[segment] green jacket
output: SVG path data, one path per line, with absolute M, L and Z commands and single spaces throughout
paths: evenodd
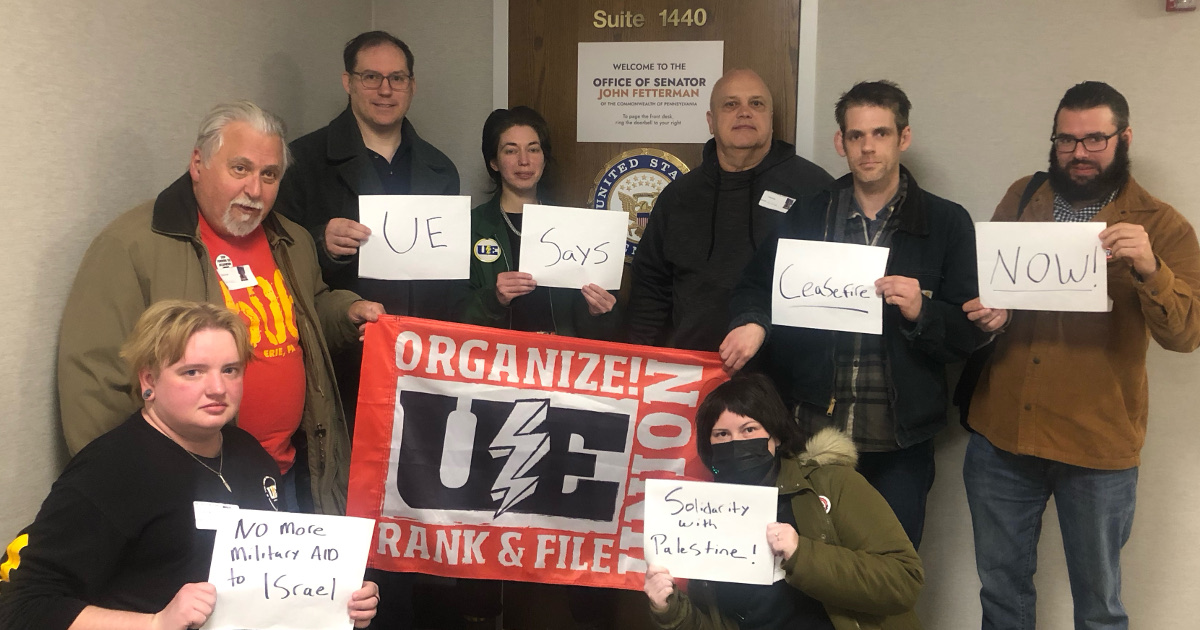
M 491 200 L 472 209 L 471 216 L 471 234 L 472 252 L 469 285 L 469 291 L 456 307 L 459 319 L 465 323 L 506 329 L 511 328 L 511 308 L 500 304 L 495 291 L 498 273 L 517 270 L 512 265 L 512 248 L 500 205 L 500 197 L 498 193 Z M 603 340 L 614 339 L 618 320 L 616 308 L 604 315 L 591 316 L 587 303 L 579 289 L 549 288 L 554 334 Z M 498 244 L 499 252 L 481 251 L 482 242 L 490 239 Z M 481 257 L 487 258 L 496 256 L 495 260 L 486 263 Z
M 198 232 L 198 206 L 187 173 L 161 193 L 155 202 L 141 205 L 116 218 L 93 240 L 82 261 L 64 311 L 58 349 L 58 383 L 63 431 L 72 455 L 98 436 L 119 425 L 142 406 L 129 381 L 126 364 L 117 354 L 140 314 L 152 303 L 165 299 L 184 299 L 225 305 L 218 278 Z M 346 315 L 351 304 L 360 298 L 349 291 L 330 291 L 323 281 L 313 240 L 305 230 L 285 218 L 270 212 L 262 223 L 275 260 L 294 299 L 294 313 L 304 354 L 307 388 L 301 428 L 306 434 L 314 508 L 321 513 L 344 513 L 348 478 L 350 441 L 332 372 L 329 347 L 357 343 L 358 331 Z
M 823 603 L 836 630 L 907 630 L 921 627 L 913 609 L 924 582 L 922 562 L 887 503 L 854 468 L 858 457 L 851 439 L 834 429 L 825 429 L 809 440 L 803 455 L 782 460 L 777 484 L 781 495 L 789 495 L 799 534 L 799 544 L 795 553 L 783 564 L 787 583 Z M 737 630 L 737 623 L 719 612 L 709 583 L 692 580 L 688 595 L 677 590 L 668 600 L 668 609 L 663 613 L 651 613 L 659 627 L 674 630 Z M 829 501 L 830 509 L 823 508 L 821 496 Z

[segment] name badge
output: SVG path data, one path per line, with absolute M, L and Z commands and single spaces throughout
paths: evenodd
M 230 291 L 256 286 L 258 281 L 249 265 L 235 266 L 229 256 L 225 254 L 221 254 L 216 258 L 215 263 L 216 270 L 222 281 Z
M 796 200 L 793 198 L 770 191 L 764 191 L 761 199 L 759 205 L 766 208 L 785 213 L 790 210 Z
M 238 505 L 210 502 L 198 501 L 194 501 L 194 506 L 196 529 L 207 530 L 216 530 L 223 521 L 230 513 L 239 509 Z

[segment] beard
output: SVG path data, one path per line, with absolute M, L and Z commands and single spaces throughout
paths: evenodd
M 1119 138 L 1112 163 L 1106 168 L 1101 169 L 1095 160 L 1074 158 L 1060 167 L 1057 150 L 1052 146 L 1050 150 L 1049 165 L 1049 180 L 1053 190 L 1067 201 L 1073 203 L 1088 202 L 1102 199 L 1122 188 L 1129 178 L 1131 163 L 1128 152 L 1129 147 L 1123 138 Z M 1087 164 L 1096 168 L 1098 173 L 1083 182 L 1074 181 L 1069 172 L 1069 168 L 1076 164 Z
M 254 231 L 260 224 L 265 215 L 265 211 L 251 216 L 245 216 L 241 211 L 233 209 L 235 205 L 253 208 L 261 211 L 264 207 L 262 203 L 251 200 L 243 194 L 231 202 L 223 214 L 220 223 L 229 236 L 241 238 L 248 235 Z

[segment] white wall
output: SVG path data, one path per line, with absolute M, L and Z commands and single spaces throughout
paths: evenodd
M 54 377 L 55 351 L 62 308 L 83 252 L 97 232 L 117 214 L 153 196 L 184 172 L 200 119 L 217 102 L 247 97 L 282 115 L 295 132 L 317 128 L 340 110 L 344 97 L 339 81 L 341 45 L 370 24 L 369 0 L 330 3 L 319 0 L 210 0 L 205 2 L 4 0 L 0 5 L 0 198 L 0 247 L 7 276 L 5 306 L 0 313 L 0 479 L 0 540 L 6 541 L 31 520 L 66 458 L 58 420 Z
M 905 160 L 923 187 L 966 205 L 977 221 L 987 219 L 1011 181 L 1046 167 L 1053 114 L 1061 93 L 1078 81 L 1106 80 L 1126 95 L 1132 110 L 1134 176 L 1150 191 L 1173 205 L 1200 226 L 1200 190 L 1195 147 L 1200 138 L 1200 85 L 1194 63 L 1200 56 L 1200 13 L 1167 14 L 1158 0 L 1007 0 L 1000 2 L 963 2 L 959 0 L 823 0 L 819 5 L 816 160 L 837 175 L 848 169 L 832 148 L 833 106 L 839 95 L 857 81 L 885 78 L 899 82 L 913 102 L 914 143 Z M 1194 414 L 1200 406 L 1200 356 L 1171 354 L 1155 347 L 1150 353 L 1151 411 L 1149 436 L 1143 452 L 1135 526 L 1124 554 L 1124 599 L 1135 627 L 1171 629 L 1196 628 L 1193 611 L 1200 602 L 1197 541 L 1200 537 L 1200 457 L 1200 430 Z M 919 611 L 928 628 L 947 630 L 978 627 L 979 611 L 969 516 L 960 473 L 966 434 L 955 425 L 939 439 L 938 475 L 929 505 L 928 523 L 922 548 L 928 582 Z M 1071 628 L 1070 596 L 1058 527 L 1052 508 L 1047 513 L 1036 581 L 1039 591 L 1039 628 Z
M 481 152 L 481 137 L 484 121 L 492 110 L 493 0 L 408 0 L 393 2 L 376 0 L 373 27 L 387 31 L 405 41 L 414 52 L 417 89 L 408 117 L 422 137 L 447 154 L 458 168 L 462 182 L 461 193 L 472 195 L 474 205 L 486 201 L 492 183 L 485 170 Z

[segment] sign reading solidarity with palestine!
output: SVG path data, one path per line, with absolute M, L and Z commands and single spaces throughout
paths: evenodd
M 349 515 L 377 519 L 369 564 L 380 569 L 449 576 L 642 589 L 644 569 L 643 511 L 647 478 L 696 479 L 707 476 L 696 456 L 692 417 L 699 402 L 726 377 L 716 354 L 644 347 L 384 315 L 367 328 L 352 461 L 348 507 Z

